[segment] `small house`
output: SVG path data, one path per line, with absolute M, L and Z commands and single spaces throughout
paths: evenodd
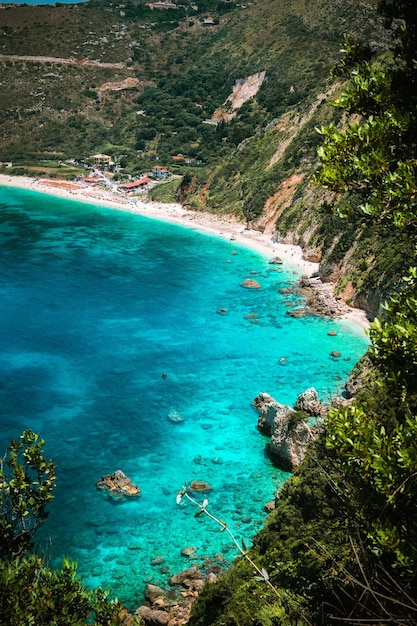
M 96 154 L 91 157 L 94 167 L 95 167 L 102 170 L 107 169 L 109 169 L 110 166 L 114 164 L 111 156 L 103 154 Z
M 171 174 L 165 167 L 157 165 L 158 166 L 153 167 L 152 171 L 152 175 L 157 179 L 164 180 L 168 179 L 171 175 Z

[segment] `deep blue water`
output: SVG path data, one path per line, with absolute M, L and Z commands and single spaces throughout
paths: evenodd
M 273 467 L 264 452 L 267 440 L 257 432 L 257 414 L 251 403 L 259 392 L 267 392 L 283 403 L 293 404 L 299 393 L 314 385 L 324 401 L 340 389 L 351 368 L 367 348 L 365 333 L 351 324 L 316 318 L 295 319 L 285 314 L 299 300 L 278 290 L 295 284 L 299 275 L 294 268 L 278 269 L 260 254 L 227 241 L 175 225 L 123 212 L 6 187 L 0 188 L 1 217 L 0 230 L 1 347 L 0 360 L 0 451 L 27 427 L 39 432 L 46 441 L 46 453 L 58 464 L 57 494 L 38 538 L 50 540 L 51 565 L 60 566 L 62 554 L 77 560 L 86 584 L 107 586 L 132 608 L 141 603 L 144 586 L 148 580 L 162 585 L 169 575 L 191 564 L 180 552 L 185 545 L 196 546 L 199 563 L 217 553 L 230 560 L 236 553 L 229 537 L 207 518 L 194 519 L 194 508 L 175 505 L 176 494 L 186 481 L 201 479 L 209 481 L 213 489 L 209 495 L 210 508 L 229 524 L 238 537 L 249 542 L 264 521 L 263 506 L 288 476 Z M 141 489 L 141 498 L 117 503 L 94 486 L 101 476 L 121 468 Z M 252 275 L 261 285 L 260 291 L 241 288 L 242 281 Z M 176 425 L 167 418 L 171 411 L 179 411 L 185 422 Z M 331 350 L 339 350 L 343 356 L 335 361 L 330 355 Z M 161 565 L 150 564 L 156 556 L 166 559 Z M 329 329 L 337 329 L 337 337 L 328 336 Z

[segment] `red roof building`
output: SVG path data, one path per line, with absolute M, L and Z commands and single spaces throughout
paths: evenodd
M 92 184 L 101 182 L 99 178 L 95 177 L 84 177 L 80 179 L 80 181 L 85 183 Z
M 137 181 L 126 183 L 119 185 L 119 188 L 128 191 L 141 187 L 142 187 L 151 182 L 153 180 L 147 177 L 143 177 Z

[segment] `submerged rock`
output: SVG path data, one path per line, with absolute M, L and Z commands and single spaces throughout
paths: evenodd
M 195 546 L 185 546 L 181 551 L 181 555 L 184 556 L 191 558 L 195 558 L 197 549 Z
M 140 496 L 140 488 L 132 482 L 121 470 L 117 470 L 112 474 L 106 475 L 96 482 L 96 486 L 101 489 L 104 489 L 117 498 L 121 498 L 124 496 Z
M 256 280 L 252 279 L 247 279 L 241 283 L 241 286 L 245 288 L 254 289 L 260 289 L 260 285 Z
M 170 421 L 174 423 L 180 423 L 184 422 L 184 419 L 178 411 L 174 411 L 173 409 L 168 415 L 169 422 Z

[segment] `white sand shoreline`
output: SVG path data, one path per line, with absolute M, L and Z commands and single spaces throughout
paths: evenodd
M 209 233 L 222 238 L 235 241 L 239 244 L 249 247 L 269 258 L 280 257 L 284 263 L 300 270 L 306 275 L 310 275 L 318 270 L 319 264 L 306 261 L 303 256 L 301 247 L 295 245 L 276 243 L 268 236 L 254 230 L 248 230 L 245 224 L 233 218 L 223 218 L 214 214 L 187 210 L 179 204 L 169 204 L 124 197 L 111 191 L 100 188 L 83 186 L 74 182 L 56 181 L 18 176 L 8 176 L 0 173 L 0 186 L 8 186 L 26 189 L 86 203 L 104 206 L 178 224 L 182 226 Z M 341 318 L 351 321 L 365 329 L 369 327 L 369 323 L 364 312 L 359 309 L 350 308 L 349 312 Z

